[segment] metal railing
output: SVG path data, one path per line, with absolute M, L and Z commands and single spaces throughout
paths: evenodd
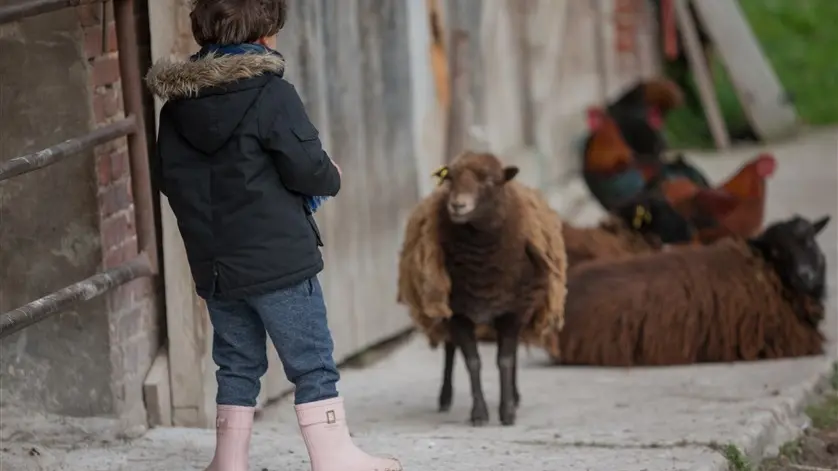
M 70 139 L 37 152 L 14 158 L 0 165 L 0 182 L 46 167 L 110 141 L 123 137 L 127 138 L 139 252 L 134 259 L 0 315 L 0 339 L 10 335 L 58 313 L 75 304 L 95 298 L 114 288 L 141 277 L 157 275 L 158 265 L 154 213 L 145 129 L 143 120 L 142 81 L 139 66 L 138 38 L 135 25 L 133 0 L 30 0 L 0 7 L 0 25 L 44 13 L 87 4 L 102 4 L 103 32 L 106 28 L 104 6 L 109 1 L 113 1 L 114 18 L 116 29 L 125 118 L 117 122 L 97 129 L 85 135 Z

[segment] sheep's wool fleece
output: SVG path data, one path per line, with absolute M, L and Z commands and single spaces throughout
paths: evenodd
M 452 283 L 446 270 L 443 251 L 439 238 L 438 208 L 448 194 L 444 187 L 439 187 L 415 207 L 408 221 L 399 263 L 398 302 L 407 305 L 414 324 L 427 335 L 433 348 L 447 339 L 448 333 L 446 320 L 453 315 L 448 303 Z M 524 343 L 541 346 L 557 354 L 559 346 L 556 337 L 550 333 L 562 330 L 564 322 L 564 307 L 566 295 L 566 279 L 567 263 L 562 230 L 562 223 L 558 215 L 538 192 L 512 180 L 508 184 L 512 197 L 518 200 L 520 213 L 526 222 L 527 238 L 549 270 L 546 303 L 536 310 L 533 320 L 522 334 L 521 338 Z M 479 337 L 494 336 L 493 327 L 480 325 L 478 332 Z
M 701 362 L 729 362 L 814 355 L 822 352 L 823 337 L 817 326 L 823 316 L 823 306 L 820 301 L 792 292 L 784 286 L 774 269 L 742 240 L 724 239 L 712 245 L 686 247 L 671 251 L 642 255 L 616 261 L 605 260 L 586 263 L 571 271 L 568 280 L 569 294 L 566 305 L 566 326 L 557 336 L 561 339 L 561 356 L 552 355 L 555 362 L 563 364 L 617 367 L 679 365 Z
M 632 230 L 615 217 L 610 217 L 595 227 L 575 227 L 567 223 L 563 224 L 563 235 L 569 267 L 591 260 L 613 260 L 633 256 L 638 254 L 655 252 L 661 249 L 661 244 Z

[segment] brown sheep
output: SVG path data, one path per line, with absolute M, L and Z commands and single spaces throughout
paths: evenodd
M 594 260 L 615 260 L 636 255 L 657 252 L 668 246 L 679 246 L 692 243 L 697 240 L 697 231 L 694 224 L 679 214 L 659 192 L 645 191 L 615 209 L 610 216 L 596 227 L 583 228 L 573 227 L 567 223 L 563 224 L 563 236 L 567 254 L 569 267 L 574 267 L 583 262 Z
M 595 227 L 577 227 L 564 223 L 562 229 L 562 233 L 567 253 L 568 267 L 573 267 L 583 262 L 594 260 L 615 260 L 640 254 L 654 252 L 660 250 L 661 244 L 653 238 L 645 237 L 632 229 L 615 217 L 610 217 Z
M 471 419 L 473 425 L 484 425 L 489 419 L 480 379 L 481 364 L 477 348 L 477 330 L 498 335 L 498 365 L 501 377 L 500 421 L 505 425 L 513 425 L 519 396 L 517 392 L 517 353 L 519 341 L 556 350 L 544 341 L 552 338 L 551 333 L 561 329 L 566 291 L 565 286 L 566 263 L 560 219 L 537 192 L 512 180 L 519 170 L 515 167 L 504 167 L 495 155 L 468 152 L 458 157 L 441 175 L 443 183 L 415 208 L 408 222 L 399 265 L 399 302 L 407 305 L 414 322 L 428 337 L 433 348 L 444 341 L 446 354 L 445 373 L 440 398 L 440 410 L 449 411 L 452 398 L 451 375 L 456 347 L 462 351 L 470 376 L 473 400 Z
M 771 226 L 755 239 L 747 240 L 728 238 L 707 246 L 693 246 L 674 251 L 643 255 L 616 262 L 591 262 L 569 272 L 565 327 L 559 334 L 561 349 L 560 355 L 550 354 L 555 361 L 562 364 L 607 366 L 676 365 L 700 362 L 723 362 L 813 355 L 821 353 L 824 339 L 818 328 L 824 312 L 822 301 L 825 288 L 825 258 L 814 238 L 829 222 L 829 216 L 813 222 L 797 217 Z

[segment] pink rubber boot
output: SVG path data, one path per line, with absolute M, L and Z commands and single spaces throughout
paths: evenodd
M 399 471 L 403 469 L 397 460 L 370 456 L 356 447 L 350 437 L 347 425 L 343 399 L 339 397 L 322 401 L 295 406 L 299 425 L 310 457 L 312 471 Z
M 216 423 L 216 448 L 213 460 L 206 471 L 248 471 L 250 441 L 255 408 L 251 407 L 223 405 L 218 405 Z

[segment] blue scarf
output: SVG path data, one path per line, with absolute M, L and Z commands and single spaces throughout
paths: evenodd
M 253 43 L 244 43 L 242 44 L 221 45 L 215 44 L 209 44 L 202 47 L 200 51 L 190 57 L 193 61 L 204 57 L 212 53 L 223 55 L 258 54 L 263 54 L 268 53 L 283 57 L 279 52 L 262 45 Z M 322 196 L 313 196 L 303 195 L 308 210 L 312 213 L 316 212 L 317 210 L 328 197 Z M 282 71 L 278 74 L 282 77 Z

